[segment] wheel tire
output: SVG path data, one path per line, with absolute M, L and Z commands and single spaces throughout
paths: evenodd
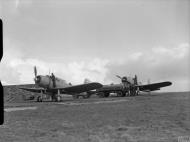
M 126 92 L 122 92 L 122 97 L 125 97 L 126 96 Z
M 109 92 L 105 92 L 104 95 L 104 97 L 109 97 L 110 93 L 109 95 Z
M 57 96 L 57 102 L 60 102 L 61 101 L 61 97 L 59 96 Z
M 122 91 L 118 91 L 117 94 L 118 97 L 122 97 L 123 96 L 123 92 Z
M 42 102 L 42 99 L 39 95 L 37 98 L 37 102 Z

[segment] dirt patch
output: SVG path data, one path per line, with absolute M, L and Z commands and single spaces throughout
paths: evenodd
M 20 111 L 23 110 L 21 111 L 26 110 L 36 110 L 38 108 L 36 107 L 13 107 L 9 108 L 5 108 L 4 111 L 7 112 L 18 111 Z

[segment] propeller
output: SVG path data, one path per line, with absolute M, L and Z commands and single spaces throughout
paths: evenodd
M 37 75 L 37 69 L 35 65 L 34 67 L 34 73 L 35 79 L 34 77 L 35 85 L 37 82 L 38 84 L 40 80 L 40 76 Z
M 120 79 L 121 79 L 122 82 L 126 82 L 130 84 L 138 85 L 137 79 L 137 75 L 135 75 L 135 77 L 130 79 L 130 78 L 125 77 L 127 76 L 122 77 L 118 75 L 115 76 L 118 77 Z M 134 80 L 134 84 L 132 81 L 130 80 Z
M 37 76 L 37 70 L 35 65 L 34 67 L 34 71 L 35 79 Z
M 34 78 L 35 84 L 37 81 L 37 70 L 35 65 L 34 67 Z
M 126 82 L 130 84 L 130 82 L 128 81 L 126 76 L 122 77 L 118 75 L 115 76 L 117 77 L 122 80 L 120 81 L 123 83 L 125 83 Z
M 118 75 L 115 76 L 119 78 L 122 79 L 122 77 Z

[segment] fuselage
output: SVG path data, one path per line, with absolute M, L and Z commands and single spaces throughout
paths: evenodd
M 71 84 L 66 82 L 65 80 L 55 77 L 55 81 L 53 83 L 53 80 L 51 76 L 47 75 L 45 76 L 39 75 L 38 74 L 36 83 L 41 87 L 49 89 L 57 87 L 55 88 L 63 87 L 61 88 L 72 86 Z

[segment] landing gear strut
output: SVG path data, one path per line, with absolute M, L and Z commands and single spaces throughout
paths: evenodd
M 42 102 L 43 98 L 43 91 L 41 89 L 41 95 L 37 97 L 37 102 Z

